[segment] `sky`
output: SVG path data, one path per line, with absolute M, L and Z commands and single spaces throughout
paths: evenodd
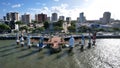
M 49 15 L 47 16 L 51 16 L 51 14 L 55 12 L 59 14 L 57 15 L 60 16 L 62 15 L 66 17 L 70 17 L 73 19 L 71 20 L 76 20 L 80 13 L 83 12 L 84 12 L 84 16 L 85 16 L 87 20 L 99 20 L 99 18 L 103 17 L 103 13 L 106 12 L 111 12 L 111 18 L 118 19 L 120 20 L 120 7 L 119 9 L 120 4 L 120 0 L 0 0 L 0 19 L 4 17 L 2 16 L 5 16 L 7 12 L 17 12 L 21 15 L 26 14 L 24 13 L 28 13 L 32 15 L 31 16 L 34 20 L 34 15 L 37 14 L 43 13 Z

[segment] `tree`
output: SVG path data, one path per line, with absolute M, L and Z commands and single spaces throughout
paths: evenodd
M 62 27 L 64 22 L 63 20 L 59 20 L 58 23 L 59 26 Z
M 20 21 L 16 21 L 15 24 L 16 24 L 20 25 L 24 23 Z
M 61 27 L 55 26 L 54 29 L 55 31 L 59 31 L 63 30 L 63 27 Z
M 57 21 L 59 22 L 54 22 L 53 25 L 55 26 L 62 27 L 63 23 L 63 21 L 61 20 Z
M 115 28 L 112 29 L 115 31 L 119 31 L 120 29 L 120 28 L 115 27 Z
M 44 22 L 44 28 L 47 29 L 49 28 L 49 24 L 46 20 L 46 22 Z
M 4 32 L 10 30 L 10 27 L 8 25 L 4 24 L 0 24 L 0 32 Z
M 91 29 L 86 26 L 82 26 L 78 28 L 80 32 L 86 32 Z
M 44 31 L 46 29 L 43 27 L 39 27 L 35 29 L 31 32 L 34 33 L 38 33 Z
M 75 26 L 70 26 L 67 28 L 69 31 L 70 32 L 75 32 L 76 28 L 75 30 Z
M 21 28 L 20 26 L 20 31 L 21 31 L 25 30 L 27 33 L 28 29 L 28 26 L 22 26 Z
M 76 21 L 71 21 L 71 26 L 75 26 Z
M 5 30 L 9 30 L 10 28 L 8 25 L 4 24 L 0 24 L 0 29 Z
M 39 23 L 37 21 L 33 20 L 32 19 L 32 23 Z

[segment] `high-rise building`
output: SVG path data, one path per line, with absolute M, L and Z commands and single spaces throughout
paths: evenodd
M 23 23 L 27 23 L 25 24 L 31 23 L 31 19 L 30 14 L 25 14 L 21 16 L 23 18 L 21 18 Z
M 11 21 L 18 21 L 19 19 L 18 20 L 19 17 L 17 12 L 11 12 Z
M 11 12 L 6 14 L 7 21 L 18 21 L 19 20 L 19 16 L 18 12 Z
M 5 16 L 3 16 L 3 20 L 6 21 L 7 19 L 7 17 Z
M 102 22 L 105 23 L 110 23 L 111 13 L 109 12 L 104 12 L 103 17 L 103 18 Z
M 12 20 L 11 19 L 11 14 L 10 13 L 6 13 L 7 22 L 8 21 Z
M 7 21 L 9 26 L 10 26 L 11 29 L 15 29 L 15 22 L 18 21 L 19 21 L 19 13 L 17 12 L 8 12 L 10 13 L 6 13 L 6 20 L 7 18 L 6 22 Z
M 39 22 L 38 21 L 38 14 L 35 14 L 35 21 Z
M 77 23 L 81 22 L 80 21 L 80 18 L 78 16 L 77 18 Z
M 67 23 L 71 23 L 71 17 L 66 17 L 66 21 Z
M 40 14 L 36 14 L 35 16 L 35 20 L 40 23 L 47 21 L 47 15 L 42 13 Z
M 59 16 L 59 20 L 63 20 L 63 22 L 65 17 L 64 16 Z
M 79 18 L 80 20 L 79 19 L 80 23 L 84 23 L 86 20 L 86 19 L 83 12 L 81 13 L 80 14 Z
M 57 13 L 52 13 L 52 22 L 57 22 L 58 21 L 58 17 Z
M 51 20 L 51 18 L 49 17 L 47 17 L 47 21 L 50 22 Z

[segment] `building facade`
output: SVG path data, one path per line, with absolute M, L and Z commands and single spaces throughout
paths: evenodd
M 6 14 L 7 21 L 15 21 L 15 22 L 19 20 L 19 13 L 17 12 L 11 12 Z
M 30 14 L 25 14 L 21 16 L 22 22 L 26 24 L 31 23 L 31 19 Z
M 81 14 L 80 12 L 79 20 L 80 18 L 79 22 L 81 23 L 83 23 L 87 20 L 86 19 L 83 12 Z
M 57 22 L 58 21 L 58 17 L 57 13 L 52 13 L 52 22 Z
M 51 22 L 51 17 L 47 17 L 47 21 L 50 22 Z
M 105 24 L 110 23 L 111 13 L 109 12 L 104 12 L 103 16 L 102 23 L 107 23 Z
M 40 14 L 36 14 L 35 16 L 35 20 L 39 23 L 41 23 L 47 21 L 47 15 L 42 13 Z
M 71 17 L 66 17 L 66 21 L 68 24 L 71 23 Z
M 63 22 L 65 17 L 64 16 L 59 16 L 59 20 L 63 20 Z

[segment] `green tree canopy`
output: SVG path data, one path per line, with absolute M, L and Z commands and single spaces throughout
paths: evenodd
M 24 23 L 20 21 L 16 21 L 15 24 L 16 24 L 20 25 Z
M 54 22 L 53 25 L 55 26 L 62 27 L 63 23 L 63 21 L 61 20 L 57 21 L 59 22 Z
M 92 30 L 88 27 L 86 26 L 82 26 L 78 28 L 80 32 L 85 32 L 90 31 Z
M 46 22 L 44 22 L 44 28 L 47 29 L 49 28 L 49 24 L 46 20 Z
M 118 27 L 112 29 L 115 31 L 120 31 L 120 28 L 116 28 Z
M 55 31 L 59 31 L 63 30 L 63 27 L 55 26 L 54 29 Z
M 32 20 L 32 23 L 39 23 L 35 20 Z
M 35 29 L 31 32 L 34 33 L 39 33 L 44 31 L 46 29 L 43 27 L 39 27 Z
M 10 28 L 8 25 L 4 24 L 0 24 L 0 29 L 3 30 L 9 30 Z
M 28 30 L 28 26 L 23 26 L 19 28 L 21 29 L 19 30 Z
M 75 30 L 75 26 L 69 26 L 67 29 L 71 32 L 75 32 L 76 28 Z
M 76 21 L 71 21 L 71 26 L 75 26 Z

